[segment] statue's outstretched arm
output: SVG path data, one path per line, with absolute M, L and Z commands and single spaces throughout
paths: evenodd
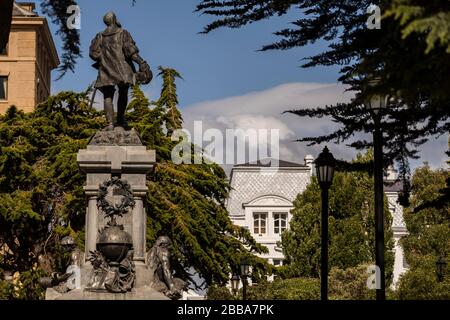
M 138 54 L 140 53 L 136 53 L 131 56 L 131 59 L 135 62 L 140 66 L 144 64 L 145 63 L 147 62 Z

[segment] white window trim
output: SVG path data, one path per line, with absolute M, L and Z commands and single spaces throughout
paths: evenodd
M 261 239 L 266 239 L 271 238 L 277 241 L 281 239 L 281 233 L 276 234 L 274 228 L 274 214 L 287 214 L 286 225 L 286 230 L 290 229 L 289 228 L 290 221 L 292 217 L 290 211 L 292 208 L 292 206 L 288 208 L 282 207 L 271 207 L 261 206 L 259 207 L 246 208 L 247 223 L 251 228 L 251 233 L 255 238 L 256 240 Z M 258 213 L 266 213 L 266 234 L 258 234 L 254 232 L 254 216 Z
M 273 234 L 276 236 L 281 236 L 282 232 L 289 229 L 289 211 L 272 211 L 271 214 L 272 214 L 273 226 Z M 275 232 L 275 215 L 278 214 L 282 214 L 286 216 L 286 223 L 285 230 L 282 231 L 278 233 Z M 281 225 L 279 227 L 281 230 Z M 281 218 L 280 221 L 281 223 Z
M 269 214 L 269 212 L 262 210 L 260 211 L 254 211 L 252 214 L 252 232 L 254 235 L 263 236 L 267 236 L 268 234 L 269 229 L 268 228 L 268 220 L 270 219 Z M 265 223 L 265 233 L 255 233 L 255 229 L 256 215 L 259 215 L 258 221 L 259 220 L 258 226 L 258 230 L 261 231 L 261 225 L 262 217 L 264 217 Z

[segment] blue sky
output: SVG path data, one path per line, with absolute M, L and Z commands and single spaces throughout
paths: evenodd
M 205 128 L 217 128 L 221 130 L 251 127 L 281 130 L 280 158 L 301 163 L 306 153 L 316 156 L 324 146 L 309 147 L 292 141 L 300 137 L 320 135 L 330 133 L 335 127 L 328 119 L 302 120 L 292 115 L 281 115 L 283 111 L 300 105 L 310 107 L 347 101 L 351 98 L 337 82 L 339 67 L 300 68 L 301 59 L 325 50 L 325 43 L 283 51 L 256 52 L 262 45 L 270 43 L 277 39 L 272 33 L 286 27 L 298 17 L 298 11 L 250 25 L 240 29 L 221 29 L 206 35 L 198 34 L 212 18 L 193 13 L 199 0 L 137 0 L 134 7 L 131 0 L 78 0 L 81 10 L 81 45 L 84 57 L 79 60 L 74 74 L 69 72 L 62 80 L 53 82 L 52 91 L 70 90 L 79 91 L 86 89 L 96 78 L 96 70 L 91 67 L 92 62 L 88 56 L 89 45 L 96 33 L 104 29 L 102 16 L 110 10 L 115 11 L 124 28 L 130 31 L 140 49 L 142 57 L 147 60 L 155 73 L 158 66 L 172 67 L 179 71 L 184 79 L 177 82 L 180 105 L 185 122 L 185 127 L 192 130 L 193 122 L 202 119 Z M 412 161 L 413 168 L 427 160 L 434 167 L 444 167 L 448 135 L 422 146 L 422 159 Z M 329 147 L 337 157 L 349 160 L 355 156 L 355 152 L 342 144 Z M 152 99 L 158 98 L 161 80 L 157 78 L 142 89 Z M 62 47 L 60 39 L 56 36 L 55 41 L 58 48 Z M 51 25 L 52 31 L 56 31 L 55 25 Z
M 268 20 L 237 30 L 220 30 L 207 35 L 198 34 L 211 18 L 193 12 L 199 0 L 137 0 L 135 7 L 131 6 L 131 0 L 78 0 L 81 10 L 81 38 L 84 57 L 78 63 L 75 74 L 70 73 L 61 80 L 53 83 L 53 90 L 57 91 L 66 89 L 82 90 L 97 77 L 88 56 L 89 43 L 96 33 L 104 28 L 102 20 L 103 14 L 110 10 L 115 11 L 124 28 L 131 32 L 141 51 L 142 56 L 149 62 L 154 71 L 158 65 L 174 67 L 183 75 L 184 81 L 179 81 L 179 93 L 181 107 L 202 101 L 222 98 L 270 88 L 280 84 L 294 82 L 337 82 L 337 68 L 327 68 L 303 69 L 298 67 L 301 63 L 300 59 L 310 55 L 317 51 L 317 46 L 286 51 L 256 52 L 260 47 L 277 38 L 271 33 L 287 26 L 287 22 L 296 19 L 294 14 L 285 17 Z M 149 93 L 156 94 L 160 87 L 158 82 L 153 82 L 146 89 Z M 61 48 L 61 41 L 56 37 L 57 47 Z

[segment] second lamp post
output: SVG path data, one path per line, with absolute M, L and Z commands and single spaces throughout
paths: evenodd
M 321 188 L 322 213 L 321 218 L 321 300 L 328 300 L 328 223 L 328 208 L 329 204 L 328 197 L 328 191 L 332 184 L 334 174 L 334 170 L 336 162 L 333 156 L 329 151 L 326 146 L 315 161 L 317 179 Z
M 250 273 L 250 267 L 249 262 L 247 258 L 243 258 L 241 262 L 241 277 L 243 284 L 243 300 L 247 300 L 247 280 Z
M 371 92 L 365 102 L 365 106 L 371 113 L 374 123 L 373 141 L 374 155 L 374 193 L 375 221 L 376 225 L 375 236 L 375 262 L 377 267 L 377 271 L 381 274 L 375 278 L 380 280 L 380 283 L 377 283 L 376 296 L 377 300 L 385 300 L 385 270 L 384 247 L 384 213 L 383 209 L 384 205 L 383 180 L 383 159 L 382 144 L 383 146 L 381 127 L 381 111 L 386 107 L 387 101 L 387 96 L 377 92 Z M 374 90 L 372 89 L 379 84 L 379 79 L 373 78 L 368 80 L 368 89 Z

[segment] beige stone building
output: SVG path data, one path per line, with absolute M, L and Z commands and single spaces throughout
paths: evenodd
M 35 12 L 35 4 L 27 2 L 14 3 L 12 23 L 9 41 L 6 47 L 0 49 L 0 114 L 4 114 L 9 107 L 13 105 L 26 112 L 33 111 L 36 105 L 41 102 L 46 100 L 51 91 L 51 71 L 57 67 L 60 63 L 57 52 L 46 18 L 38 16 Z

